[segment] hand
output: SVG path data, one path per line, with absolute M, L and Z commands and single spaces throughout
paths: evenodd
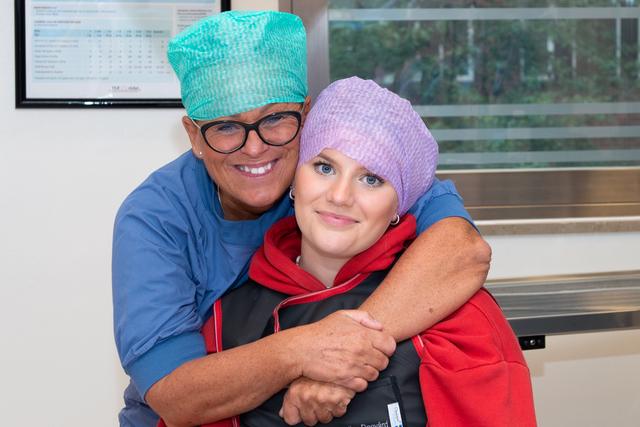
M 315 323 L 297 328 L 296 340 L 292 343 L 291 354 L 297 357 L 300 375 L 316 381 L 333 383 L 357 392 L 365 390 L 369 381 L 377 380 L 380 371 L 387 367 L 389 358 L 395 350 L 396 342 L 391 336 L 381 331 L 382 326 L 365 312 L 354 310 L 340 310 Z
M 319 422 L 325 424 L 330 422 L 333 418 L 343 416 L 346 412 L 348 405 L 355 394 L 352 390 L 334 384 L 314 381 L 304 377 L 301 377 L 293 382 L 289 387 L 284 397 L 283 405 L 280 411 L 280 415 L 288 425 L 294 425 L 302 422 L 308 426 L 313 426 Z

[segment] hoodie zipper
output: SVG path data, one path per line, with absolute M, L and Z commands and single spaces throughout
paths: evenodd
M 274 319 L 274 333 L 280 332 L 279 310 L 298 303 L 303 303 L 304 300 L 317 301 L 348 291 L 352 289 L 359 284 L 363 280 L 357 281 L 355 279 L 366 278 L 360 272 L 353 277 L 340 285 L 302 295 L 298 295 L 290 297 L 280 302 L 274 309 L 272 315 Z M 324 298 L 315 298 L 321 296 Z

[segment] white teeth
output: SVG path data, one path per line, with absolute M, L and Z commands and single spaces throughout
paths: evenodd
M 242 165 L 237 167 L 241 170 L 246 173 L 249 173 L 253 175 L 262 175 L 266 173 L 267 171 L 271 170 L 273 166 L 273 162 L 272 162 L 270 163 L 269 163 L 264 166 L 257 168 L 251 168 L 247 166 Z

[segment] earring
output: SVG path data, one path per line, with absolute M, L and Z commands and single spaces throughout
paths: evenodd
M 204 157 L 203 156 L 203 152 L 202 151 L 198 151 L 200 152 L 198 153 L 200 158 Z
M 293 201 L 295 201 L 295 196 L 293 192 L 294 191 L 294 187 L 292 186 L 290 186 L 289 193 L 289 198 Z
M 395 217 L 394 218 L 390 223 L 391 226 L 395 226 L 395 225 L 399 224 L 400 220 L 400 218 L 399 214 L 396 213 Z

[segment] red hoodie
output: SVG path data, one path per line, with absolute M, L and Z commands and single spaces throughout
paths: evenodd
M 459 309 L 443 320 L 415 337 L 413 341 L 421 361 L 417 368 L 429 427 L 452 426 L 527 427 L 536 425 L 529 371 L 516 338 L 504 315 L 488 291 L 481 289 Z M 328 289 L 317 279 L 297 266 L 294 261 L 300 253 L 300 233 L 294 217 L 286 218 L 275 224 L 266 234 L 264 244 L 252 259 L 249 276 L 263 286 L 288 295 L 302 297 L 312 293 L 314 298 L 330 297 L 344 290 L 353 289 L 373 272 L 388 269 L 399 254 L 415 236 L 415 219 L 407 214 L 398 226 L 392 227 L 374 245 L 345 264 L 336 277 L 333 287 Z M 215 326 L 209 320 L 203 331 L 210 353 L 220 349 L 219 342 L 214 344 Z M 209 426 L 231 426 L 230 419 Z

